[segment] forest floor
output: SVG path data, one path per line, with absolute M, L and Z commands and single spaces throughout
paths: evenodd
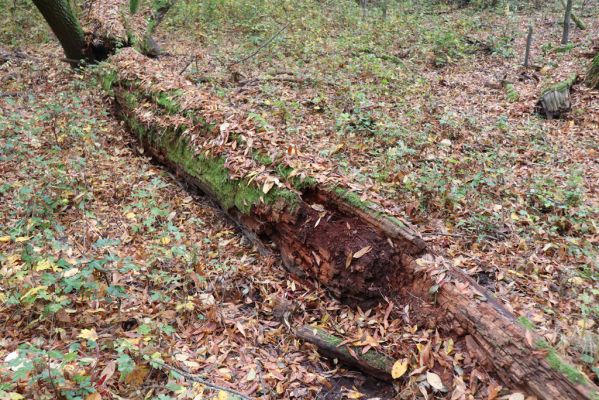
M 388 303 L 367 311 L 341 304 L 314 283 L 291 280 L 277 260 L 260 256 L 214 206 L 182 188 L 176 178 L 151 163 L 113 116 L 91 72 L 70 71 L 60 60 L 60 48 L 38 28 L 22 39 L 12 31 L 12 46 L 1 49 L 11 56 L 0 64 L 0 325 L 0 393 L 21 393 L 27 398 L 197 398 L 228 395 L 176 374 L 165 365 L 175 366 L 213 383 L 263 398 L 390 398 L 395 389 L 402 398 L 431 397 L 521 398 L 472 365 L 469 355 L 433 331 L 421 330 L 402 319 L 388 320 L 390 308 L 401 310 L 403 305 Z M 243 112 L 259 126 L 315 160 L 308 168 L 326 180 L 341 180 L 363 198 L 380 202 L 388 211 L 417 225 L 434 252 L 454 261 L 561 352 L 567 354 L 595 383 L 599 382 L 598 233 L 599 201 L 599 95 L 578 82 L 573 89 L 573 110 L 562 120 L 544 120 L 533 113 L 541 89 L 574 73 L 582 77 L 599 42 L 599 6 L 593 1 L 584 14 L 587 30 L 572 29 L 570 46 L 560 46 L 560 11 L 508 11 L 391 9 L 383 22 L 376 8 L 363 20 L 357 8 L 298 2 L 293 6 L 265 5 L 243 8 L 241 1 L 210 9 L 207 2 L 181 1 L 164 22 L 159 39 L 171 67 Z M 291 327 L 315 322 L 363 348 L 371 346 L 397 359 L 406 347 L 414 349 L 406 376 L 392 385 L 378 385 L 321 357 L 294 337 Z M 436 392 L 428 380 L 426 364 L 448 360 L 453 370 L 453 395 Z M 534 25 L 532 68 L 521 67 L 527 24 Z M 507 94 L 505 83 L 512 83 L 515 93 Z

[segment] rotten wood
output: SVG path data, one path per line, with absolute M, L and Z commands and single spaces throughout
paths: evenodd
M 392 380 L 391 371 L 395 360 L 373 349 L 369 349 L 366 353 L 362 353 L 362 348 L 348 345 L 344 343 L 343 339 L 333 335 L 322 329 L 314 326 L 305 325 L 295 329 L 295 335 L 304 341 L 312 344 L 316 346 L 319 352 L 329 358 L 336 359 L 341 363 L 357 369 L 380 380 L 388 381 Z

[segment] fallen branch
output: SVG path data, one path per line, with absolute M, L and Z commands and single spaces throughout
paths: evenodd
M 223 391 L 234 395 L 244 400 L 251 400 L 251 398 L 247 396 L 242 393 L 230 388 L 215 384 L 189 372 L 179 368 L 154 360 L 151 362 L 160 366 L 170 370 L 184 377 L 189 380 L 203 385 L 212 389 L 217 390 Z
M 228 64 L 228 68 L 229 68 L 237 64 L 242 63 L 248 60 L 258 54 L 261 50 L 267 46 L 287 28 L 291 23 L 289 20 L 287 23 L 280 28 L 277 32 L 264 42 L 254 51 L 246 56 L 232 62 Z
M 338 359 L 342 363 L 356 368 L 367 374 L 382 380 L 388 381 L 392 380 L 391 371 L 395 360 L 372 349 L 363 354 L 360 347 L 349 346 L 343 343 L 343 339 L 330 334 L 323 329 L 307 325 L 296 328 L 295 333 L 297 337 L 316 346 L 319 352 L 330 358 Z

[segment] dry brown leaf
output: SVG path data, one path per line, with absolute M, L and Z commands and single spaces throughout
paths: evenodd
M 354 259 L 358 259 L 360 258 L 371 251 L 372 249 L 372 247 L 371 246 L 367 246 L 354 253 L 353 257 Z

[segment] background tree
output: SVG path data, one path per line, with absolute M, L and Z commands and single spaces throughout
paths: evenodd
M 568 0 L 566 6 L 564 17 L 562 41 L 561 42 L 563 45 L 567 44 L 569 40 L 569 32 L 571 16 L 573 1 L 574 0 Z

